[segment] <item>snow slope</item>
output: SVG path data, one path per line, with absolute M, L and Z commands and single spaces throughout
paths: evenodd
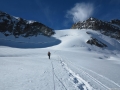
M 69 30 L 55 30 L 56 34 L 52 37 L 51 38 L 42 36 L 27 39 L 20 38 L 16 39 L 12 37 L 7 37 L 7 38 L 1 35 L 0 36 L 0 86 L 0 90 L 101 90 L 120 89 L 120 70 L 119 72 L 120 66 L 120 54 L 119 49 L 120 51 L 120 45 L 119 41 L 116 40 L 107 36 L 102 35 L 98 32 L 91 30 L 73 30 L 67 29 Z M 99 40 L 107 45 L 109 47 L 104 48 L 100 48 L 96 46 L 92 45 L 92 46 L 86 43 L 91 37 L 97 38 Z M 52 53 L 51 58 L 49 61 L 47 54 L 48 50 Z

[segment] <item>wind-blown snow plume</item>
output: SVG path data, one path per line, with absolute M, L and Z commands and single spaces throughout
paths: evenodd
M 75 5 L 72 9 L 67 11 L 67 16 L 66 14 L 67 18 L 72 18 L 74 23 L 76 22 L 85 20 L 93 14 L 93 9 L 94 11 L 93 4 L 89 3 L 79 3 L 75 4 Z

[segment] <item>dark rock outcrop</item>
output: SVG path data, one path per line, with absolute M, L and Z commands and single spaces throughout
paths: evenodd
M 92 18 L 92 17 L 82 22 L 78 21 L 80 22 L 74 24 L 71 28 L 74 29 L 90 29 L 94 30 L 99 31 L 103 34 L 109 36 L 113 38 L 120 39 L 120 20 L 116 19 L 117 20 L 111 20 L 110 22 L 106 22 L 101 20 L 99 20 L 95 18 Z
M 100 41 L 99 41 L 95 38 L 91 38 L 91 39 L 87 41 L 87 43 L 93 45 L 103 48 L 103 47 L 107 47 L 107 45 L 103 43 Z
M 112 19 L 110 23 L 118 25 L 120 28 L 120 20 L 116 19 L 113 20 Z
M 54 34 L 56 32 L 52 31 L 54 30 L 46 26 L 41 23 L 35 21 L 25 20 L 21 18 L 12 16 L 8 14 L 1 11 L 0 12 L 0 32 L 4 34 L 5 36 L 14 35 L 17 39 L 19 36 L 26 37 L 36 36 L 41 34 L 46 36 L 50 36 Z

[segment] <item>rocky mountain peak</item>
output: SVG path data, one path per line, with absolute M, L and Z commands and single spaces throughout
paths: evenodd
M 36 36 L 41 34 L 46 36 L 50 36 L 56 32 L 52 31 L 54 30 L 50 28 L 41 23 L 36 21 L 26 20 L 19 17 L 12 16 L 4 12 L 0 11 L 0 32 L 4 34 L 6 36 L 14 35 L 17 39 L 19 36 L 26 37 Z
M 104 21 L 91 17 L 86 20 L 81 22 L 80 20 L 78 23 L 73 24 L 71 28 L 74 29 L 90 29 L 98 31 L 105 35 L 109 36 L 113 38 L 120 39 L 120 20 L 116 19 L 109 21 Z

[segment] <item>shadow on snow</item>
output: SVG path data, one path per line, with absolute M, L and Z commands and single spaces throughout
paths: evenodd
M 44 38 L 43 41 L 39 42 L 33 41 L 35 42 L 23 41 L 18 41 L 7 39 L 1 39 L 0 37 L 0 46 L 7 46 L 17 48 L 27 48 L 25 49 L 30 48 L 44 48 L 56 45 L 60 44 L 62 42 L 60 40 L 53 37 L 48 38 L 50 39 L 44 41 Z

